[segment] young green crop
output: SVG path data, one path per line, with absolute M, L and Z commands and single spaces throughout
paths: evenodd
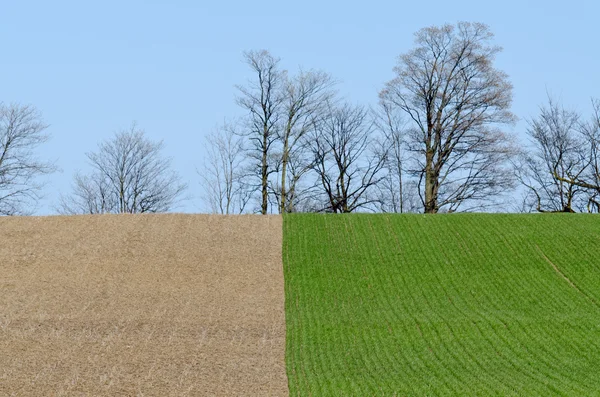
M 329 215 L 300 214 L 285 216 L 283 254 L 286 282 L 287 369 L 291 395 L 313 396 L 498 395 L 593 395 L 600 392 L 600 222 L 599 216 L 566 214 L 546 215 L 456 214 L 448 215 Z

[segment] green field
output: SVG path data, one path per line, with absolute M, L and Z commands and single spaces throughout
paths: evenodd
M 287 367 L 291 395 L 314 396 L 423 395 L 514 395 L 535 396 L 564 395 L 583 396 L 600 395 L 600 216 L 563 214 L 551 215 L 454 214 L 450 215 L 327 215 L 299 214 L 285 216 L 283 252 L 286 289 Z

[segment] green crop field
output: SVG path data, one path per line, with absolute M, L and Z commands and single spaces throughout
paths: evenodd
M 291 395 L 313 396 L 512 395 L 535 396 L 564 395 L 583 396 L 600 395 L 600 216 L 566 214 L 544 215 L 457 214 L 428 216 L 420 215 L 374 215 L 360 214 L 347 216 L 301 214 L 285 216 L 283 252 L 286 289 L 287 369 Z

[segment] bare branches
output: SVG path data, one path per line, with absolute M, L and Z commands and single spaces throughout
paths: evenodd
M 512 153 L 509 137 L 497 130 L 494 125 L 513 123 L 516 117 L 509 111 L 512 99 L 512 86 L 508 81 L 506 74 L 493 68 L 492 61 L 501 48 L 488 44 L 493 36 L 485 24 L 460 23 L 456 26 L 448 25 L 423 29 L 416 34 L 416 48 L 400 57 L 395 70 L 397 77 L 388 83 L 380 95 L 381 102 L 386 106 L 397 108 L 404 112 L 412 124 L 407 137 L 409 149 L 421 155 L 415 175 L 422 183 L 424 212 L 437 212 L 444 207 L 449 211 L 455 211 L 464 201 L 479 201 L 494 198 L 501 191 L 512 185 L 512 173 L 508 171 L 506 164 Z
M 384 212 L 401 213 L 418 211 L 420 204 L 418 196 L 416 181 L 409 179 L 407 168 L 410 159 L 406 149 L 406 123 L 399 109 L 381 101 L 378 111 L 374 112 L 376 128 L 382 133 L 383 137 L 378 153 L 387 153 L 384 169 L 384 175 L 376 187 L 378 199 L 378 209 Z
M 302 200 L 301 195 L 307 188 L 302 185 L 301 180 L 308 173 L 310 161 L 307 161 L 305 136 L 314 126 L 328 101 L 332 99 L 335 93 L 333 89 L 335 82 L 328 74 L 318 70 L 301 71 L 291 78 L 286 71 L 279 68 L 279 59 L 272 56 L 269 52 L 264 50 L 247 52 L 244 58 L 256 77 L 245 86 L 237 86 L 240 94 L 236 102 L 248 112 L 245 127 L 241 134 L 249 138 L 250 144 L 247 153 L 254 165 L 249 177 L 257 181 L 256 188 L 261 192 L 260 205 L 260 212 L 265 215 L 274 206 L 280 213 L 297 211 L 296 205 Z
M 387 152 L 381 153 L 375 150 L 374 128 L 368 113 L 363 107 L 346 104 L 337 107 L 330 106 L 329 111 L 322 119 L 312 137 L 311 144 L 313 159 L 312 170 L 317 174 L 321 190 L 325 195 L 327 203 L 321 210 L 328 212 L 341 213 L 348 213 L 368 206 L 376 202 L 376 198 L 369 196 L 370 191 L 382 178 L 382 170 L 386 161 Z
M 39 160 L 35 155 L 35 149 L 41 144 L 47 141 L 49 136 L 43 132 L 48 127 L 43 121 L 40 112 L 32 106 L 15 104 L 7 105 L 0 103 L 0 215 L 19 215 L 31 213 L 38 199 L 43 185 L 38 181 L 38 177 L 52 172 L 56 169 L 53 164 Z
M 178 174 L 170 170 L 171 160 L 160 155 L 163 146 L 163 142 L 154 142 L 146 138 L 143 131 L 136 128 L 135 123 L 128 129 L 115 134 L 113 139 L 100 143 L 97 152 L 86 153 L 93 170 L 88 176 L 77 174 L 74 179 L 73 194 L 68 197 L 62 197 L 59 211 L 63 213 L 132 213 L 165 212 L 171 209 L 186 188 L 185 184 L 181 183 Z
M 592 100 L 592 117 L 585 122 L 578 112 L 567 110 L 549 96 L 547 105 L 540 108 L 540 115 L 529 122 L 528 134 L 531 138 L 534 145 L 532 151 L 523 153 L 517 166 L 517 174 L 522 185 L 528 189 L 529 197 L 526 196 L 525 207 L 533 208 L 540 212 L 570 212 L 581 211 L 596 212 L 600 211 L 600 161 L 600 101 Z
M 301 71 L 297 76 L 287 79 L 284 86 L 282 109 L 283 126 L 281 130 L 280 142 L 282 146 L 281 161 L 281 173 L 279 199 L 279 213 L 293 212 L 295 199 L 298 192 L 297 185 L 301 177 L 308 169 L 308 164 L 302 165 L 305 155 L 303 150 L 306 146 L 303 141 L 307 133 L 315 128 L 315 124 L 327 107 L 327 103 L 331 101 L 335 94 L 333 90 L 334 80 L 326 73 L 319 71 Z M 292 171 L 291 178 L 288 178 L 288 168 L 289 164 Z
M 99 214 L 117 212 L 118 204 L 116 200 L 116 195 L 112 194 L 112 190 L 109 181 L 105 178 L 101 178 L 96 175 L 83 175 L 78 172 L 74 175 L 73 186 L 73 191 L 70 196 L 66 196 L 62 195 L 59 200 L 58 212 L 62 214 Z
M 282 90 L 286 73 L 278 70 L 279 59 L 272 56 L 268 51 L 251 51 L 244 54 L 245 60 L 255 75 L 255 79 L 249 82 L 247 86 L 238 86 L 241 95 L 237 98 L 237 103 L 248 112 L 248 130 L 247 134 L 254 149 L 251 153 L 256 163 L 257 175 L 259 181 L 258 185 L 261 192 L 261 199 L 260 210 L 262 214 L 267 214 L 269 205 L 269 177 L 274 171 L 269 161 L 272 150 L 272 146 L 278 137 L 279 120 L 281 116 L 280 107 L 283 101 Z
M 200 174 L 204 182 L 205 198 L 213 213 L 226 214 L 242 214 L 253 194 L 253 189 L 245 183 L 246 173 L 246 156 L 243 139 L 236 133 L 235 126 L 226 123 L 222 128 L 207 137 L 208 151 L 208 157 Z
M 533 153 L 525 153 L 521 155 L 520 165 L 517 169 L 517 174 L 521 184 L 527 188 L 535 201 L 531 205 L 539 212 L 573 212 L 578 203 L 578 199 L 583 193 L 581 188 L 569 180 L 576 179 L 585 172 L 589 164 L 587 150 L 579 131 L 580 121 L 580 115 L 576 112 L 565 109 L 548 95 L 548 103 L 540 108 L 540 113 L 538 117 L 529 121 L 529 127 L 527 132 L 534 145 Z
M 592 99 L 593 114 L 590 120 L 586 122 L 580 122 L 578 127 L 580 138 L 578 145 L 579 149 L 577 155 L 582 165 L 574 170 L 568 168 L 565 172 L 559 165 L 554 168 L 553 176 L 559 183 L 583 189 L 587 195 L 587 200 L 586 207 L 588 212 L 600 212 L 600 203 L 599 199 L 600 195 L 600 100 L 596 100 Z

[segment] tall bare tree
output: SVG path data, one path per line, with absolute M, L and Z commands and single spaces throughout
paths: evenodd
M 281 157 L 280 188 L 278 194 L 279 213 L 294 212 L 294 199 L 298 193 L 297 184 L 308 169 L 309 164 L 306 163 L 305 144 L 304 139 L 309 131 L 313 130 L 320 115 L 332 99 L 335 94 L 333 90 L 334 80 L 327 74 L 321 71 L 302 71 L 297 75 L 291 78 L 287 77 L 283 86 L 282 99 L 282 120 L 283 124 L 280 135 L 281 147 Z M 290 179 L 287 170 L 291 164 L 292 174 Z
M 377 198 L 370 194 L 372 189 L 382 179 L 382 170 L 385 164 L 387 153 L 378 151 L 379 146 L 375 136 L 376 130 L 367 110 L 363 107 L 346 104 L 339 106 L 329 106 L 329 111 L 325 114 L 311 138 L 311 145 L 313 157 L 312 169 L 318 177 L 318 182 L 325 197 L 326 204 L 319 210 L 337 213 L 347 213 L 370 206 L 377 202 Z
M 246 154 L 242 137 L 236 133 L 235 126 L 231 124 L 225 124 L 206 138 L 208 149 L 208 156 L 200 174 L 205 192 L 205 198 L 213 213 L 228 214 L 240 214 L 244 212 L 253 192 L 245 181 L 247 171 L 246 162 Z
M 529 206 L 540 212 L 575 212 L 579 199 L 585 194 L 584 189 L 576 184 L 573 180 L 580 178 L 590 166 L 589 149 L 580 131 L 580 116 L 577 112 L 568 110 L 549 96 L 547 104 L 541 107 L 538 117 L 529 121 L 529 126 L 527 133 L 533 143 L 533 150 L 522 154 L 519 163 L 516 168 L 519 180 L 527 189 L 533 201 Z
M 478 202 L 492 199 L 513 185 L 513 176 L 507 161 L 514 153 L 510 137 L 498 130 L 499 125 L 513 123 L 516 118 L 510 111 L 512 99 L 512 87 L 506 74 L 493 67 L 494 57 L 502 48 L 489 44 L 494 36 L 485 24 L 461 22 L 456 25 L 424 28 L 415 34 L 416 48 L 401 56 L 394 70 L 397 76 L 387 84 L 380 94 L 380 101 L 403 111 L 412 124 L 406 137 L 409 149 L 421 155 L 413 170 L 419 180 L 421 198 L 425 213 L 434 213 L 442 210 L 455 211 L 467 201 Z
M 165 212 L 170 210 L 180 198 L 187 186 L 181 182 L 177 173 L 171 170 L 171 159 L 162 157 L 163 142 L 154 142 L 146 137 L 144 133 L 133 124 L 129 129 L 116 133 L 113 139 L 100 143 L 97 151 L 86 154 L 93 171 L 88 175 L 77 174 L 74 179 L 73 190 L 71 196 L 63 196 L 58 210 L 62 213 L 144 213 Z
M 35 149 L 49 139 L 49 135 L 44 132 L 48 126 L 44 122 L 40 112 L 32 106 L 15 104 L 7 105 L 0 103 L 0 215 L 20 215 L 32 213 L 36 203 L 40 197 L 43 184 L 39 181 L 38 177 L 51 173 L 56 169 L 52 163 L 41 161 L 35 154 Z
M 250 51 L 244 54 L 245 61 L 255 75 L 255 79 L 249 81 L 247 86 L 237 86 L 240 93 L 237 99 L 237 104 L 248 112 L 248 135 L 254 149 L 249 152 L 256 165 L 256 174 L 259 180 L 258 187 L 261 193 L 260 212 L 266 214 L 269 208 L 269 176 L 277 170 L 272 166 L 272 157 L 273 146 L 279 137 L 279 133 L 281 113 L 280 109 L 283 101 L 282 92 L 282 86 L 285 80 L 285 73 L 278 69 L 279 59 L 274 57 L 266 50 Z

